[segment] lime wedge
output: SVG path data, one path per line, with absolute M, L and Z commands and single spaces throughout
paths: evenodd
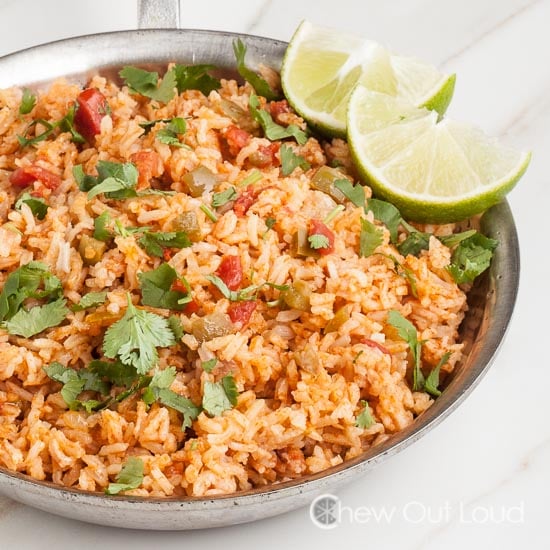
M 442 114 L 451 100 L 454 88 L 455 76 L 441 74 L 433 67 L 411 58 L 394 56 L 377 43 L 331 29 L 318 27 L 305 20 L 297 29 L 286 51 L 281 72 L 282 85 L 286 96 L 292 106 L 309 124 L 328 135 L 346 137 L 346 114 L 349 97 L 355 85 L 359 82 L 371 90 L 402 98 L 417 106 L 425 106 Z
M 438 123 L 438 114 L 425 108 L 416 108 L 405 100 L 371 90 L 359 84 L 351 94 L 347 116 L 348 140 L 353 158 L 363 178 L 372 188 L 376 195 L 395 204 L 406 218 L 417 221 L 435 223 L 448 223 L 461 220 L 483 211 L 500 201 L 514 186 L 526 170 L 530 159 L 530 153 L 517 151 L 504 146 L 477 128 L 445 118 Z

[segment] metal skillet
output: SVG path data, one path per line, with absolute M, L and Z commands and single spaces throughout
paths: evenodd
M 462 337 L 466 344 L 465 358 L 448 379 L 442 395 L 412 425 L 359 456 L 322 472 L 286 482 L 225 496 L 151 499 L 99 494 L 65 488 L 0 468 L 0 492 L 20 502 L 59 515 L 107 526 L 143 529 L 186 530 L 243 523 L 279 514 L 307 504 L 320 494 L 334 491 L 413 443 L 437 425 L 455 409 L 475 387 L 490 366 L 503 339 L 513 311 L 519 283 L 519 251 L 514 219 L 505 200 L 485 213 L 481 221 L 483 231 L 500 242 L 489 271 L 477 281 L 469 296 L 469 310 L 462 327 Z M 138 4 L 140 30 L 116 32 L 78 37 L 34 47 L 0 58 L 0 88 L 18 86 L 43 87 L 60 76 L 84 85 L 92 75 L 99 73 L 117 79 L 118 70 L 126 64 L 163 68 L 169 62 L 215 64 L 224 76 L 236 77 L 232 44 L 238 34 L 197 30 L 178 30 L 179 17 L 177 0 L 140 0 Z M 248 47 L 248 61 L 251 65 L 264 64 L 279 70 L 286 43 L 262 37 L 240 35 Z

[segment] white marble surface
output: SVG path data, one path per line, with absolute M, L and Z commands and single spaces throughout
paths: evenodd
M 527 174 L 509 198 L 518 227 L 522 254 L 522 274 L 519 301 L 506 341 L 493 368 L 468 400 L 447 420 L 419 442 L 338 493 L 344 506 L 363 507 L 392 516 L 380 521 L 345 523 L 331 531 L 321 531 L 310 523 L 307 508 L 257 523 L 216 530 L 184 533 L 137 532 L 98 527 L 48 515 L 0 497 L 0 548 L 133 548 L 236 548 L 245 549 L 293 547 L 429 550 L 497 547 L 503 550 L 524 547 L 534 550 L 550 548 L 548 525 L 550 510 L 545 494 L 550 485 L 550 369 L 544 344 L 548 339 L 547 319 L 550 270 L 544 234 L 550 204 L 550 130 L 550 0 L 338 0 L 236 0 L 182 1 L 182 27 L 203 28 L 248 32 L 288 40 L 301 18 L 361 33 L 404 53 L 417 55 L 459 75 L 450 115 L 474 122 L 518 147 L 531 149 L 535 155 Z M 136 27 L 135 0 L 96 0 L 89 2 L 70 0 L 0 0 L 0 55 L 46 41 L 74 35 Z M 503 513 L 519 506 L 524 512 L 520 516 L 517 509 L 503 522 Z

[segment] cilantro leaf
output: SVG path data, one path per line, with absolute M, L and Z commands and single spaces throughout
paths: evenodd
M 88 370 L 96 375 L 100 378 L 105 378 L 115 385 L 127 387 L 135 383 L 138 375 L 135 369 L 130 365 L 126 365 L 118 360 L 111 362 L 96 360 L 92 360 L 88 366 Z
M 307 171 L 311 167 L 310 163 L 305 160 L 302 156 L 295 154 L 291 147 L 284 144 L 280 148 L 281 166 L 281 172 L 283 176 L 289 176 L 296 168 L 300 167 L 303 171 Z
M 119 72 L 119 76 L 124 79 L 124 83 L 127 85 L 131 92 L 145 96 L 162 103 L 166 103 L 172 99 L 175 94 L 174 90 L 176 86 L 176 78 L 173 70 L 167 71 L 159 87 L 158 82 L 159 76 L 157 72 L 152 72 L 131 66 L 126 66 Z
M 73 168 L 73 175 L 81 191 L 88 191 L 88 200 L 101 193 L 107 193 L 108 198 L 118 199 L 136 195 L 135 188 L 138 178 L 138 171 L 136 165 L 130 162 L 126 163 L 122 163 L 99 160 L 96 167 L 98 173 L 97 177 L 91 176 L 84 173 L 81 165 L 78 165 Z
M 41 306 L 36 306 L 27 311 L 23 308 L 13 315 L 10 320 L 6 322 L 6 329 L 10 334 L 22 336 L 28 338 L 37 334 L 48 328 L 57 326 L 64 320 L 69 312 L 65 299 L 59 299 L 55 301 Z
M 411 289 L 411 292 L 414 297 L 418 297 L 417 290 L 417 282 L 416 277 L 413 271 L 399 262 L 395 256 L 389 254 L 388 258 L 394 263 L 394 267 L 398 275 L 399 275 L 406 279 Z
M 439 376 L 441 367 L 448 361 L 451 355 L 450 351 L 443 354 L 443 355 L 437 365 L 433 369 L 430 373 L 426 379 L 425 384 L 425 391 L 436 397 L 440 396 L 442 392 L 438 389 L 439 383 Z
M 258 286 L 253 285 L 237 291 L 231 291 L 222 279 L 215 275 L 207 275 L 206 279 L 216 286 L 225 298 L 231 301 L 251 301 L 255 299 L 254 293 L 263 285 Z
M 177 341 L 181 340 L 185 332 L 183 328 L 182 324 L 179 318 L 175 315 L 170 315 L 168 318 L 168 322 L 169 326 L 173 333 L 176 340 Z
M 151 256 L 163 257 L 164 253 L 164 248 L 186 248 L 192 246 L 192 242 L 184 231 L 168 232 L 152 232 L 146 231 L 138 241 L 138 244 Z
M 221 382 L 214 383 L 212 382 L 205 382 L 202 406 L 205 411 L 212 416 L 219 416 L 225 411 L 230 409 L 237 404 L 238 394 L 237 388 L 233 377 L 231 374 L 223 377 Z
M 396 310 L 390 310 L 388 314 L 388 323 L 397 329 L 399 337 L 406 341 L 412 354 L 414 364 L 413 369 L 413 391 L 419 391 L 423 389 L 425 383 L 424 376 L 421 369 L 421 342 L 418 341 L 417 329 L 410 321 L 405 318 Z
M 395 244 L 397 241 L 399 227 L 403 220 L 400 211 L 392 204 L 382 200 L 370 198 L 365 208 L 366 212 L 373 211 L 374 218 L 386 225 L 390 233 L 391 242 Z
M 156 138 L 159 142 L 177 147 L 188 147 L 183 143 L 181 143 L 178 136 L 184 134 L 186 131 L 186 122 L 184 118 L 176 117 L 170 120 L 166 127 L 157 131 Z
M 216 208 L 220 207 L 237 198 L 237 193 L 236 188 L 232 186 L 227 189 L 223 191 L 218 193 L 214 193 L 212 200 L 212 207 Z
M 260 103 L 257 96 L 252 93 L 249 100 L 249 109 L 252 116 L 260 125 L 264 131 L 265 137 L 271 141 L 275 141 L 287 138 L 294 138 L 298 144 L 303 145 L 307 142 L 307 134 L 297 126 L 292 124 L 287 127 L 282 126 L 274 122 L 270 114 L 265 110 L 260 108 Z
M 457 284 L 468 283 L 473 282 L 476 277 L 482 273 L 489 267 L 494 251 L 498 245 L 498 241 L 487 237 L 481 234 L 477 233 L 461 241 L 452 254 L 451 259 L 451 263 L 447 269 Z
M 89 308 L 96 307 L 104 303 L 107 295 L 107 291 L 103 291 L 99 292 L 91 292 L 86 294 L 82 297 L 78 303 L 71 306 L 71 310 L 74 312 L 82 311 Z
M 361 218 L 361 226 L 359 248 L 359 257 L 368 257 L 373 254 L 377 247 L 383 243 L 383 231 L 365 218 Z
M 157 269 L 146 272 L 139 273 L 138 278 L 140 283 L 142 295 L 142 303 L 152 307 L 169 309 L 174 310 L 183 310 L 190 299 L 189 293 L 182 292 L 177 290 L 172 290 L 173 284 L 178 280 L 178 276 L 175 270 L 167 263 L 162 263 Z
M 218 362 L 218 358 L 213 358 L 207 361 L 203 361 L 201 364 L 202 369 L 206 372 L 210 373 L 214 369 Z
M 144 465 L 143 460 L 137 457 L 129 457 L 117 476 L 115 483 L 111 482 L 105 490 L 105 494 L 110 495 L 115 495 L 121 492 L 135 489 L 139 487 L 143 481 L 144 471 Z
M 107 225 L 109 225 L 111 218 L 109 213 L 107 210 L 94 219 L 94 227 L 93 238 L 100 241 L 105 242 L 109 241 L 114 237 L 111 231 L 107 229 Z
M 409 254 L 417 256 L 422 250 L 429 250 L 429 242 L 431 234 L 418 231 L 414 231 L 409 233 L 409 234 L 405 240 L 397 245 L 397 248 L 402 255 L 405 256 L 409 255 Z
M 37 219 L 42 220 L 45 218 L 49 206 L 44 199 L 35 197 L 26 192 L 19 197 L 14 206 L 16 210 L 20 210 L 22 205 L 22 204 L 26 204 L 30 209 L 33 214 Z
M 189 66 L 177 64 L 173 67 L 178 93 L 181 93 L 186 90 L 198 90 L 207 96 L 213 90 L 218 90 L 221 86 L 221 82 L 217 79 L 209 75 L 208 71 L 215 69 L 214 65 L 205 64 L 189 65 Z
M 347 178 L 342 178 L 334 181 L 334 186 L 342 192 L 348 200 L 350 200 L 355 206 L 364 208 L 366 202 L 364 189 L 359 183 L 354 186 L 352 182 Z
M 157 119 L 140 123 L 139 122 L 139 126 L 145 130 L 145 135 L 150 132 L 151 129 L 158 123 L 169 123 L 172 119 L 167 118 L 169 119 Z
M 470 237 L 474 236 L 478 232 L 475 230 L 469 230 L 462 232 L 445 236 L 439 236 L 438 239 L 445 245 L 450 248 L 452 248 Z
M 134 366 L 139 374 L 145 374 L 158 363 L 157 347 L 167 347 L 175 344 L 174 335 L 166 319 L 157 315 L 137 308 L 133 305 L 129 294 L 127 294 L 128 306 L 124 317 L 109 327 L 105 334 L 103 345 L 104 355 L 109 358 L 119 357 L 123 364 Z
M 330 245 L 329 239 L 326 235 L 318 234 L 313 234 L 308 237 L 308 241 L 311 248 L 315 250 L 320 249 L 328 248 Z
M 236 60 L 237 70 L 241 77 L 247 81 L 254 89 L 256 93 L 264 97 L 269 101 L 275 100 L 279 98 L 279 94 L 275 92 L 263 78 L 247 67 L 245 63 L 246 47 L 240 38 L 237 38 L 233 43 L 233 48 Z
M 371 427 L 375 422 L 372 416 L 370 408 L 367 401 L 361 399 L 361 404 L 363 405 L 364 409 L 357 415 L 356 420 L 355 426 L 359 427 L 363 429 L 367 429 Z
M 24 132 L 23 135 L 17 135 L 18 141 L 21 147 L 25 147 L 30 145 L 34 145 L 45 140 L 54 132 L 57 127 L 57 123 L 52 123 L 43 119 L 35 119 L 29 123 Z M 40 124 L 46 128 L 44 132 L 31 138 L 27 138 L 28 133 L 30 129 L 37 125 Z
M 74 103 L 69 108 L 66 115 L 56 123 L 62 132 L 69 132 L 71 135 L 71 141 L 78 143 L 85 143 L 86 141 L 84 137 L 77 131 L 74 125 L 74 119 L 76 111 L 76 107 Z
M 29 114 L 33 109 L 36 104 L 36 97 L 29 88 L 24 88 L 21 103 L 19 109 L 19 114 L 22 115 Z

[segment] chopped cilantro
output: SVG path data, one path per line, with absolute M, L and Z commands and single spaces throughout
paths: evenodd
M 76 165 L 73 169 L 73 175 L 81 191 L 88 191 L 88 200 L 101 193 L 105 193 L 107 198 L 118 199 L 136 196 L 135 186 L 138 180 L 138 171 L 136 165 L 130 162 L 126 163 L 122 163 L 99 160 L 96 167 L 98 173 L 97 177 L 85 174 L 81 165 Z
M 237 291 L 233 291 L 229 289 L 222 279 L 215 275 L 207 275 L 206 279 L 216 286 L 225 298 L 231 301 L 251 301 L 255 299 L 255 294 L 261 286 L 253 285 Z
M 181 323 L 180 318 L 175 315 L 170 315 L 167 320 L 170 328 L 172 331 L 176 340 L 176 341 L 180 341 L 183 336 L 185 332 Z
M 164 76 L 162 83 L 158 85 L 159 76 L 157 72 L 152 72 L 131 66 L 125 66 L 119 73 L 120 77 L 124 79 L 124 83 L 127 85 L 131 92 L 145 96 L 162 103 L 166 103 L 174 97 L 176 85 L 176 77 L 173 70 L 167 71 Z
M 425 383 L 424 376 L 421 369 L 421 342 L 418 341 L 417 329 L 410 321 L 405 318 L 396 310 L 390 310 L 388 314 L 388 323 L 397 329 L 398 334 L 408 345 L 413 358 L 413 391 L 419 391 L 423 389 Z
M 218 362 L 218 358 L 213 358 L 207 361 L 203 361 L 201 364 L 202 369 L 206 372 L 210 373 L 216 366 Z
M 368 257 L 373 254 L 377 247 L 381 245 L 383 241 L 383 235 L 382 230 L 366 219 L 361 217 L 361 226 L 359 248 L 359 257 Z
M 451 259 L 451 263 L 448 267 L 448 270 L 457 284 L 466 283 L 471 283 L 476 277 L 482 273 L 489 267 L 494 251 L 498 245 L 498 241 L 487 237 L 477 232 L 475 234 L 461 241 L 452 253 Z
M 104 303 L 107 295 L 107 291 L 103 291 L 99 292 L 91 292 L 86 294 L 82 297 L 78 303 L 71 306 L 71 310 L 75 312 L 82 311 L 89 308 L 96 307 Z
M 436 397 L 440 396 L 441 392 L 438 388 L 439 384 L 439 380 L 440 370 L 445 363 L 447 363 L 451 355 L 450 351 L 443 354 L 443 355 L 437 365 L 433 369 L 430 373 L 426 379 L 425 384 L 425 391 Z
M 159 142 L 177 147 L 188 147 L 183 143 L 181 143 L 178 136 L 184 134 L 186 131 L 186 123 L 185 118 L 175 117 L 163 128 L 157 131 L 156 138 Z
M 238 38 L 233 43 L 233 48 L 236 60 L 237 70 L 242 78 L 244 78 L 254 89 L 256 93 L 264 97 L 269 101 L 275 100 L 279 98 L 279 96 L 262 77 L 247 67 L 245 63 L 246 47 L 240 38 Z
M 36 104 L 36 97 L 29 88 L 24 88 L 21 103 L 19 109 L 19 114 L 24 115 L 29 114 L 33 109 Z
M 151 256 L 163 257 L 165 247 L 166 248 L 186 248 L 192 246 L 192 242 L 184 231 L 168 232 L 153 232 L 145 231 L 138 241 L 138 244 Z
M 132 303 L 130 294 L 127 294 L 128 307 L 123 317 L 108 328 L 105 334 L 103 345 L 103 350 L 106 357 L 111 358 L 119 358 L 126 365 L 132 364 L 139 374 L 145 374 L 158 363 L 157 347 L 167 347 L 175 344 L 174 335 L 166 319 L 150 312 L 136 308 Z
M 144 465 L 143 460 L 137 457 L 129 457 L 125 464 L 124 464 L 116 478 L 116 483 L 111 482 L 105 490 L 105 494 L 110 495 L 116 495 L 121 492 L 135 489 L 139 487 L 143 481 L 144 471 Z
M 172 119 L 167 118 L 169 119 L 157 119 L 140 123 L 139 122 L 139 126 L 145 130 L 145 134 L 148 134 L 153 127 L 158 123 L 167 123 L 171 122 Z
M 207 205 L 201 204 L 200 208 L 209 219 L 215 224 L 218 220 L 217 216 L 212 211 Z
M 238 187 L 243 187 L 254 184 L 261 180 L 263 177 L 262 173 L 259 170 L 255 169 L 249 173 L 239 184 L 238 182 Z
M 398 209 L 392 204 L 382 200 L 370 198 L 365 208 L 366 212 L 373 211 L 374 218 L 386 225 L 390 233 L 391 242 L 395 244 L 397 241 L 399 227 L 402 222 L 402 216 Z
M 264 131 L 265 137 L 272 141 L 281 140 L 287 138 L 294 138 L 298 144 L 303 145 L 307 142 L 307 134 L 297 126 L 292 124 L 287 127 L 282 126 L 274 122 L 270 114 L 265 110 L 260 108 L 260 103 L 257 96 L 252 93 L 249 100 L 249 108 L 252 116 L 260 125 Z
M 107 225 L 109 225 L 111 218 L 109 213 L 107 210 L 94 219 L 94 227 L 93 238 L 100 241 L 105 242 L 109 241 L 114 237 L 111 231 L 107 229 Z
M 280 148 L 281 166 L 281 172 L 283 176 L 289 176 L 296 168 L 300 167 L 303 171 L 307 171 L 311 166 L 302 156 L 295 154 L 291 147 L 284 144 Z
M 365 207 L 365 195 L 364 188 L 359 184 L 354 185 L 348 178 L 342 178 L 334 181 L 334 186 L 342 192 L 348 200 L 350 200 L 355 206 L 360 207 Z
M 22 336 L 28 338 L 37 334 L 48 328 L 57 326 L 64 320 L 69 312 L 65 299 L 59 299 L 44 305 L 32 307 L 29 311 L 22 308 L 6 322 L 6 328 L 10 334 Z
M 92 360 L 88 366 L 88 370 L 101 378 L 105 378 L 110 382 L 117 386 L 121 386 L 125 387 L 130 386 L 136 382 L 138 375 L 134 367 L 130 365 L 127 365 L 118 360 L 109 362 L 97 360 Z
M 173 69 L 175 77 L 178 93 L 181 93 L 185 90 L 198 90 L 207 96 L 213 90 L 218 90 L 221 86 L 221 82 L 217 79 L 209 75 L 208 72 L 216 68 L 214 65 L 204 64 L 191 65 L 187 66 L 177 64 Z
M 14 206 L 16 210 L 20 210 L 22 205 L 22 204 L 26 204 L 30 209 L 33 215 L 39 220 L 43 220 L 45 217 L 49 206 L 44 199 L 35 197 L 26 192 L 19 197 Z
M 221 382 L 214 383 L 206 381 L 204 388 L 202 406 L 205 411 L 212 416 L 219 416 L 225 411 L 230 409 L 237 404 L 238 396 L 238 391 L 233 376 L 230 374 L 223 377 Z
M 308 241 L 311 248 L 315 250 L 329 248 L 330 244 L 328 237 L 326 235 L 318 234 L 313 234 L 308 237 Z
M 152 307 L 169 309 L 174 310 L 183 310 L 191 299 L 191 294 L 172 289 L 173 284 L 178 280 L 178 276 L 175 270 L 167 263 L 162 263 L 157 269 L 140 273 L 138 275 L 142 293 L 142 303 Z
M 429 242 L 431 234 L 418 231 L 411 231 L 405 240 L 397 245 L 397 248 L 402 255 L 405 256 L 409 255 L 409 254 L 417 256 L 421 251 L 429 249 Z
M 236 188 L 232 186 L 227 189 L 223 191 L 218 193 L 214 193 L 212 200 L 212 207 L 216 208 L 220 207 L 237 198 L 237 193 Z
M 375 422 L 372 416 L 370 408 L 367 401 L 361 399 L 361 404 L 363 405 L 363 409 L 357 416 L 355 426 L 359 427 L 363 429 L 367 429 L 371 427 Z

